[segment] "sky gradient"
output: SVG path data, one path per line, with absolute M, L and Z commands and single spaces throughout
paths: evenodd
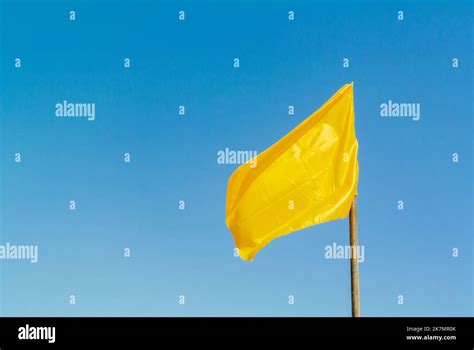
M 0 260 L 0 316 L 350 316 L 350 261 L 324 258 L 326 245 L 349 243 L 347 219 L 315 226 L 275 240 L 248 263 L 233 256 L 234 242 L 225 224 L 225 200 L 227 180 L 237 166 L 217 164 L 217 151 L 226 149 L 263 151 L 314 111 L 345 83 L 354 82 L 355 115 L 360 167 L 358 197 L 359 243 L 365 246 L 365 260 L 360 266 L 361 314 L 365 316 L 473 316 L 472 130 L 473 106 L 473 2 L 402 2 L 232 1 L 136 2 L 126 1 L 44 2 L 0 1 L 0 158 L 0 243 L 39 245 L 39 262 Z M 96 103 L 96 120 L 56 118 L 54 105 L 63 101 Z M 380 117 L 380 105 L 388 100 L 421 104 L 421 120 Z M 178 21 L 178 10 L 186 11 L 186 21 Z M 131 152 L 131 163 L 123 163 L 123 153 Z M 76 21 L 69 21 L 69 10 L 76 10 Z M 131 258 L 122 257 L 125 247 L 131 248 Z M 15 164 L 14 155 L 20 151 L 23 162 Z M 178 295 L 186 295 L 186 305 L 178 304 Z M 288 105 L 295 105 L 295 116 L 288 115 Z M 69 210 L 69 200 L 76 200 L 76 211 Z M 397 21 L 398 10 L 404 10 L 404 21 Z M 124 68 L 123 59 L 131 58 L 131 68 Z M 185 117 L 178 114 L 180 104 L 186 107 Z M 295 21 L 288 21 L 289 10 L 295 11 Z M 232 67 L 235 57 L 240 58 L 240 68 Z M 343 68 L 343 58 L 350 58 L 350 67 Z M 452 67 L 452 58 L 459 58 L 459 68 Z M 69 305 L 69 295 L 76 296 L 76 305 Z M 295 295 L 295 305 L 288 304 L 288 295 Z M 404 210 L 397 210 L 398 200 L 404 201 Z M 453 153 L 459 153 L 459 162 L 452 163 Z M 178 209 L 180 199 L 186 202 L 185 210 Z M 15 58 L 21 58 L 21 68 L 15 68 Z M 453 257 L 453 248 L 459 248 L 459 257 Z M 401 294 L 405 304 L 396 302 Z

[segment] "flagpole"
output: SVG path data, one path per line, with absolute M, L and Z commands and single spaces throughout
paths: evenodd
M 351 289 L 352 311 L 352 317 L 360 317 L 360 300 L 359 279 L 358 256 L 358 245 L 357 222 L 357 218 L 356 197 L 354 197 L 350 211 L 349 215 L 349 219 L 351 255 L 350 261 L 351 265 Z

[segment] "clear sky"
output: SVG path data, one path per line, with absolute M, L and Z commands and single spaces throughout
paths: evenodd
M 233 239 L 225 224 L 225 200 L 227 180 L 238 165 L 216 163 L 218 150 L 265 150 L 325 102 L 341 85 L 354 81 L 356 131 L 359 142 L 359 243 L 365 247 L 365 261 L 360 264 L 361 312 L 363 316 L 473 316 L 472 128 L 473 108 L 473 2 L 445 1 L 441 2 L 195 1 L 146 1 L 26 2 L 0 1 L 0 157 L 0 245 L 38 245 L 38 263 L 21 260 L 0 260 L 0 316 L 117 316 L 221 315 L 226 316 L 350 316 L 350 272 L 348 259 L 325 259 L 325 246 L 348 244 L 349 236 L 347 219 L 315 226 L 273 241 L 250 264 L 235 257 Z M 55 105 L 64 101 L 95 103 L 95 120 L 55 117 Z M 420 105 L 421 119 L 380 117 L 380 104 L 390 101 Z M 178 11 L 185 10 L 185 21 L 178 21 Z M 122 161 L 125 152 L 131 153 L 131 163 Z M 124 68 L 124 58 L 131 58 L 131 68 Z M 185 105 L 185 116 L 178 115 L 178 106 Z M 76 210 L 69 210 L 69 200 L 76 200 Z M 290 104 L 295 107 L 295 115 L 287 115 Z M 294 21 L 288 21 L 288 10 L 295 13 Z M 71 9 L 77 13 L 74 22 L 69 19 Z M 240 68 L 234 68 L 234 58 L 240 58 Z M 21 153 L 21 163 L 15 163 L 15 153 Z M 185 210 L 179 210 L 179 200 L 185 200 Z M 130 248 L 131 257 L 124 257 L 124 248 Z M 178 304 L 180 294 L 185 296 L 185 305 Z M 343 68 L 343 58 L 349 58 L 349 67 Z M 15 58 L 21 58 L 21 67 L 15 67 Z M 453 67 L 453 58 L 458 58 L 458 68 Z M 405 19 L 397 20 L 401 9 Z

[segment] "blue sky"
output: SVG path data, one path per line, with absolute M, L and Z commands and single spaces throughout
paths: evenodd
M 323 251 L 328 244 L 349 244 L 348 221 L 344 220 L 323 224 L 280 238 L 263 249 L 251 264 L 234 257 L 232 237 L 225 224 L 225 198 L 227 179 L 237 166 L 217 164 L 217 151 L 225 149 L 263 151 L 308 116 L 344 84 L 354 80 L 356 130 L 359 143 L 359 242 L 365 246 L 365 261 L 360 265 L 361 313 L 366 316 L 473 316 L 472 134 L 473 97 L 473 6 L 467 2 L 374 2 L 262 1 L 114 2 L 24 2 L 2 1 L 0 8 L 1 109 L 0 148 L 1 163 L 0 204 L 0 243 L 39 245 L 39 262 L 0 260 L 0 314 L 7 316 L 182 316 L 350 316 L 349 260 L 325 260 Z M 55 104 L 63 101 L 96 103 L 96 120 L 55 118 Z M 380 117 L 380 104 L 390 101 L 421 104 L 421 120 Z M 186 21 L 178 21 L 178 10 L 186 11 Z M 178 105 L 186 106 L 186 116 L 178 116 Z M 131 152 L 131 163 L 123 163 L 123 153 Z M 69 200 L 77 201 L 76 211 L 68 210 Z M 178 295 L 186 295 L 186 305 L 178 305 Z M 76 10 L 76 21 L 69 21 L 69 10 Z M 22 163 L 13 162 L 16 152 L 22 153 Z M 122 257 L 125 247 L 131 248 L 131 258 Z M 122 60 L 131 58 L 131 67 L 125 70 Z M 295 11 L 295 21 L 288 21 L 288 10 Z M 288 105 L 295 106 L 295 116 L 288 116 Z M 397 21 L 398 10 L 404 10 L 404 21 Z M 178 209 L 178 200 L 185 200 L 186 210 Z M 288 295 L 295 295 L 295 305 L 288 305 Z M 77 304 L 70 306 L 68 296 L 75 295 Z M 240 58 L 240 69 L 232 66 L 235 57 Z M 452 58 L 459 58 L 459 68 L 452 67 Z M 459 153 L 459 163 L 452 162 L 452 153 Z M 343 68 L 343 59 L 350 58 L 350 67 Z M 397 210 L 398 200 L 404 201 L 404 210 Z M 15 58 L 21 58 L 21 68 L 15 68 Z M 453 248 L 459 248 L 459 257 L 453 257 Z M 396 303 L 403 294 L 404 305 Z

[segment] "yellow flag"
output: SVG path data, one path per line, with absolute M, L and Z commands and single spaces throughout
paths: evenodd
M 352 201 L 357 193 L 358 173 L 358 164 L 357 159 L 358 145 L 355 133 L 354 122 L 353 84 L 346 84 L 321 107 L 285 136 L 260 154 L 253 160 L 239 167 L 231 176 L 228 183 L 226 203 L 226 223 L 232 233 L 241 258 L 245 260 L 252 261 L 257 252 L 275 238 L 317 224 L 345 217 L 349 214 Z

